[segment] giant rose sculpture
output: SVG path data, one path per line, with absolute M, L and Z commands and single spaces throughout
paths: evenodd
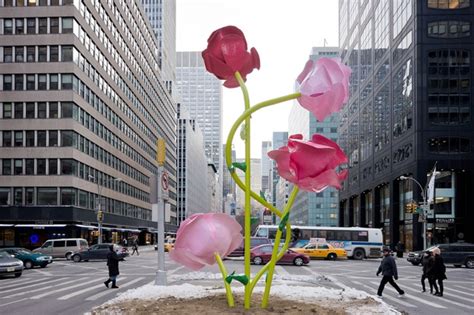
M 224 214 L 200 214 L 194 215 L 183 222 L 178 230 L 174 253 L 170 254 L 172 259 L 194 270 L 199 269 L 206 265 L 217 263 L 223 276 L 229 306 L 235 306 L 230 284 L 234 279 L 245 286 L 244 305 L 246 309 L 250 308 L 251 294 L 257 282 L 266 273 L 265 288 L 262 301 L 262 308 L 267 306 L 276 262 L 280 259 L 287 250 L 292 234 L 287 232 L 283 246 L 280 246 L 283 230 L 290 231 L 289 213 L 299 189 L 311 192 L 320 192 L 329 186 L 340 189 L 342 181 L 347 177 L 347 171 L 344 167 L 348 158 L 337 144 L 321 135 L 315 134 L 309 140 L 305 140 L 302 135 L 293 135 L 288 138 L 288 145 L 268 153 L 269 157 L 275 160 L 280 176 L 293 184 L 293 189 L 284 209 L 279 210 L 250 188 L 251 176 L 250 166 L 251 114 L 258 110 L 284 102 L 296 99 L 301 106 L 311 112 L 320 122 L 332 113 L 339 111 L 348 99 L 350 68 L 342 64 L 339 58 L 321 58 L 317 61 L 309 60 L 296 80 L 298 84 L 298 92 L 272 99 L 250 106 L 249 96 L 245 82 L 248 74 L 260 67 L 260 60 L 256 48 L 251 48 L 249 52 L 244 33 L 235 26 L 227 26 L 213 32 L 208 40 L 208 45 L 202 54 L 206 69 L 224 82 L 224 86 L 229 88 L 240 87 L 244 98 L 244 112 L 236 119 L 229 132 L 226 143 L 226 163 L 233 179 L 245 193 L 244 252 L 244 274 L 228 273 L 221 259 L 238 246 L 242 239 L 240 228 L 234 219 Z M 275 238 L 271 260 L 252 278 L 250 272 L 250 241 L 251 213 L 250 198 L 254 199 L 280 217 L 280 223 Z M 245 163 L 232 162 L 231 150 L 234 137 L 239 127 L 243 128 L 240 135 L 245 142 Z M 236 173 L 237 168 L 245 172 L 245 181 L 241 180 Z

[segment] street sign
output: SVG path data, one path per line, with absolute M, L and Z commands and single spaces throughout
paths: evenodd
M 164 171 L 161 177 L 161 180 L 162 188 L 165 192 L 166 191 L 169 189 L 169 181 L 168 174 L 165 172 Z

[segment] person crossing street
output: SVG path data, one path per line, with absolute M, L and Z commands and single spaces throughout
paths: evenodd
M 111 282 L 112 284 L 111 288 L 119 288 L 116 284 L 116 279 L 119 274 L 119 264 L 120 258 L 117 254 L 114 249 L 114 245 L 113 244 L 109 246 L 109 252 L 107 255 L 107 263 L 109 274 L 109 278 L 104 283 L 104 284 L 108 289 Z
M 397 291 L 402 297 L 405 293 L 396 283 L 393 279 L 398 280 L 398 275 L 396 263 L 394 258 L 390 254 L 390 248 L 383 248 L 383 255 L 384 257 L 380 265 L 376 274 L 378 277 L 381 272 L 383 277 L 380 283 L 377 294 L 381 298 L 385 286 L 387 282 L 391 284 Z

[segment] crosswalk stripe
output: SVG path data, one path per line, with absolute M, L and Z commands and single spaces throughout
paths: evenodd
M 48 281 L 45 281 L 37 283 L 30 285 L 28 284 L 27 288 L 29 289 L 33 287 L 43 286 L 46 284 L 52 283 L 55 282 L 62 280 L 64 280 L 64 278 L 59 278 L 61 279 L 56 279 Z M 20 290 L 24 290 L 25 288 L 25 286 L 21 286 L 23 287 L 18 287 L 9 289 L 4 292 L 4 293 L 8 294 L 11 292 L 17 291 Z
M 38 289 L 31 290 L 18 293 L 15 294 L 2 297 L 3 298 L 9 298 L 17 296 L 19 296 L 36 292 L 48 290 L 48 289 L 54 287 L 50 285 L 51 286 L 43 287 L 42 287 Z M 61 285 L 67 284 L 82 280 L 86 279 L 88 278 L 83 278 L 81 279 L 76 279 L 64 282 L 61 283 Z M 61 280 L 63 279 L 58 279 Z
M 90 296 L 84 300 L 93 301 L 103 296 L 104 296 L 117 291 L 104 291 L 94 295 Z M 138 278 L 123 284 L 120 284 L 120 289 L 123 288 L 125 288 L 132 285 L 133 284 L 142 280 L 146 278 L 144 277 L 140 277 Z
M 457 292 L 457 293 L 469 296 L 474 297 L 474 294 L 473 293 L 469 293 L 465 291 L 457 290 L 450 287 L 448 288 L 444 287 L 445 292 L 446 290 L 451 291 Z M 471 300 L 472 302 L 472 299 Z
M 291 274 L 285 270 L 282 266 L 276 265 L 275 267 L 275 271 L 276 270 L 278 274 L 288 276 Z
M 468 288 L 463 286 L 457 285 L 453 285 L 454 287 L 462 289 L 467 291 L 471 291 L 474 292 L 474 289 L 472 288 Z
M 441 305 L 434 302 L 429 301 L 426 299 L 420 298 L 416 296 L 412 295 L 406 295 L 406 297 L 417 301 L 434 307 L 439 308 L 446 308 L 446 307 Z M 418 293 L 420 292 L 407 286 L 402 288 L 404 290 L 412 291 L 413 292 Z M 387 288 L 396 292 L 397 291 L 393 288 L 388 286 L 384 287 Z M 378 283 L 376 282 L 370 282 L 376 285 L 378 285 Z
M 445 291 L 444 290 L 443 295 L 445 295 L 457 298 L 458 299 L 463 300 L 469 302 L 473 303 L 472 302 L 472 298 L 468 298 L 464 297 L 454 294 Z
M 58 300 L 66 300 L 72 297 L 83 294 L 83 293 L 102 287 L 100 288 L 104 288 L 105 287 L 103 283 L 100 283 L 100 284 L 77 291 L 74 292 L 60 297 L 59 296 Z M 122 277 L 122 279 L 126 279 L 128 277 Z
M 387 299 L 399 304 L 403 305 L 407 307 L 413 308 L 417 308 L 417 306 L 412 304 L 390 296 L 388 295 L 387 295 L 383 297 L 385 298 L 383 299 Z M 361 283 L 357 281 L 351 281 L 354 282 L 356 284 L 371 290 L 369 291 L 375 294 L 377 290 L 377 289 Z
M 43 279 L 38 279 L 34 280 L 30 279 L 24 279 L 23 281 L 19 281 L 14 283 L 14 284 L 2 286 L 0 289 L 0 292 L 5 291 L 7 289 L 23 285 L 26 283 L 31 284 L 31 283 L 35 283 L 40 282 L 45 280 Z
M 93 279 L 93 280 L 88 281 L 76 284 L 76 285 L 69 286 L 64 288 L 53 290 L 30 298 L 33 299 L 39 299 L 46 296 L 63 291 L 86 285 L 97 281 L 97 279 Z M 74 281 L 77 282 L 79 281 Z
M 5 306 L 12 304 L 21 302 L 25 300 L 27 300 L 27 298 L 22 298 L 24 299 L 17 300 L 2 304 L 0 304 L 0 307 Z

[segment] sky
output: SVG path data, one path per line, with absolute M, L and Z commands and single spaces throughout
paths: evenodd
M 228 25 L 235 25 L 244 32 L 249 48 L 255 47 L 259 54 L 261 65 L 260 70 L 255 70 L 247 76 L 247 85 L 252 105 L 273 98 L 293 93 L 295 79 L 300 73 L 309 57 L 312 47 L 323 46 L 326 39 L 326 46 L 338 46 L 338 0 L 332 0 L 177 0 L 176 46 L 176 51 L 201 51 L 206 48 L 209 35 L 215 30 Z M 288 131 L 288 116 L 293 102 L 287 102 L 260 110 L 252 115 L 251 126 L 251 157 L 260 158 L 262 141 L 271 141 L 273 131 Z M 225 142 L 231 126 L 244 110 L 243 97 L 240 88 L 230 89 L 223 87 L 223 141 Z M 238 158 L 244 158 L 244 144 L 237 133 L 233 142 Z

